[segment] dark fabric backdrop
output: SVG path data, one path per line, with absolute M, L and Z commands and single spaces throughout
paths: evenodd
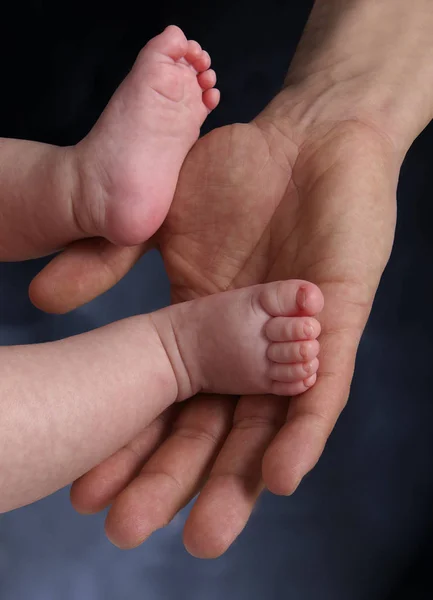
M 191 558 L 182 547 L 180 534 L 186 511 L 139 549 L 124 553 L 108 544 L 103 535 L 103 516 L 79 517 L 69 505 L 67 489 L 39 503 L 4 515 L 0 525 L 0 600 L 266 600 L 388 600 L 433 598 L 430 574 L 433 532 L 433 408 L 432 404 L 433 312 L 433 238 L 431 234 L 433 183 L 433 128 L 428 129 L 414 145 L 404 165 L 399 190 L 399 220 L 395 247 L 362 341 L 351 398 L 319 464 L 291 499 L 264 495 L 240 539 L 221 559 L 205 562 Z M 23 0 L 2 17 L 0 41 L 0 134 L 66 145 L 77 141 L 90 129 L 117 84 L 124 77 L 140 47 L 166 24 L 176 23 L 212 53 L 222 95 L 222 104 L 209 120 L 207 128 L 252 118 L 279 89 L 312 3 L 281 0 L 268 0 L 263 6 L 246 1 L 189 4 L 184 8 L 172 0 L 161 6 L 145 6 L 126 0 L 114 10 L 93 2 L 62 5 L 56 10 Z M 46 261 L 42 260 L 0 265 L 0 344 L 32 343 L 64 337 L 126 316 L 154 309 L 168 303 L 168 285 L 159 256 L 155 253 L 145 257 L 116 288 L 82 309 L 63 317 L 43 315 L 30 305 L 26 291 L 29 282 Z

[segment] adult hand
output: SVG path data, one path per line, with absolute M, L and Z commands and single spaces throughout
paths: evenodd
M 274 279 L 302 278 L 317 283 L 325 295 L 326 307 L 322 315 L 321 364 L 318 381 L 310 392 L 286 402 L 270 397 L 243 397 L 236 406 L 232 427 L 186 525 L 185 541 L 189 551 L 201 556 L 220 555 L 243 528 L 261 488 L 261 459 L 265 483 L 272 492 L 289 495 L 317 460 L 348 395 L 357 345 L 372 304 L 374 295 L 391 248 L 395 215 L 395 187 L 398 170 L 392 150 L 384 139 L 363 124 L 339 123 L 321 132 L 319 136 L 295 144 L 291 133 L 274 128 L 264 117 L 251 125 L 238 125 L 216 130 L 201 140 L 187 158 L 170 215 L 157 238 L 172 285 L 173 300 L 177 302 L 213 292 Z M 235 402 L 215 397 L 193 401 L 181 412 L 171 434 L 149 460 L 149 443 L 155 442 L 155 425 L 127 448 L 75 484 L 72 496 L 74 504 L 81 511 L 97 510 L 110 503 L 143 464 L 144 468 L 115 502 L 106 521 L 109 538 L 122 547 L 134 546 L 167 522 L 194 496 L 225 437 Z M 67 275 L 67 253 L 51 266 Z
M 319 284 L 325 296 L 325 309 L 322 314 L 321 361 L 318 382 L 306 393 L 285 403 L 272 397 L 246 397 L 237 401 L 215 397 L 197 398 L 151 425 L 139 438 L 76 483 L 72 491 L 73 504 L 82 512 L 96 511 L 115 500 L 107 519 L 108 536 L 121 547 L 135 546 L 167 522 L 204 486 L 185 527 L 185 545 L 196 556 L 219 556 L 242 530 L 264 483 L 271 491 L 281 494 L 293 493 L 303 476 L 315 465 L 348 395 L 358 343 L 370 311 L 379 281 L 391 249 L 395 223 L 395 193 L 400 164 L 409 144 L 428 119 L 419 111 L 416 127 L 411 116 L 399 111 L 398 127 L 394 126 L 396 110 L 384 110 L 387 98 L 374 103 L 366 84 L 371 78 L 329 84 L 320 67 L 305 75 L 305 66 L 299 59 L 290 76 L 292 82 L 253 123 L 219 128 L 198 142 L 186 159 L 170 215 L 155 240 L 162 253 L 171 283 L 174 302 L 226 289 L 274 279 L 303 278 Z M 95 255 L 90 241 L 58 256 L 34 282 L 30 293 L 38 306 L 61 312 L 91 298 L 120 278 L 140 255 L 141 249 L 117 249 L 102 243 L 103 252 Z

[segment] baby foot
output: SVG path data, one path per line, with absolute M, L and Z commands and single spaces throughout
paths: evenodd
M 302 393 L 315 384 L 319 363 L 318 359 L 320 324 L 313 316 L 323 309 L 323 294 L 313 283 L 295 280 L 260 285 L 210 296 L 168 308 L 153 314 L 153 319 L 173 368 L 178 386 L 178 399 L 184 399 L 200 391 L 233 394 L 270 394 L 293 396 Z
M 189 150 L 199 136 L 200 128 L 207 115 L 219 103 L 219 93 L 214 87 L 216 80 L 215 72 L 210 69 L 210 56 L 194 41 L 189 41 L 177 26 L 169 26 L 164 32 L 151 40 L 140 53 L 131 71 L 115 93 L 98 121 L 88 136 L 77 146 L 81 186 L 81 198 L 75 212 L 80 225 L 86 233 L 105 237 L 116 244 L 125 245 L 139 244 L 153 235 L 163 222 L 171 204 L 182 164 Z

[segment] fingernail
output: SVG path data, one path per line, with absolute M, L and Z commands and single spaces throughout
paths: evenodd
M 316 381 L 317 376 L 315 372 L 313 375 L 312 375 L 308 378 L 304 380 L 304 385 L 307 387 L 311 387 Z
M 300 484 L 302 481 L 302 476 L 294 485 L 293 489 L 290 495 L 294 494 L 298 488 Z
M 297 303 L 299 307 L 303 310 L 305 310 L 306 306 L 307 297 L 306 290 L 304 286 L 303 286 L 299 288 L 297 295 Z
M 312 325 L 310 324 L 304 324 L 304 335 L 308 338 L 312 338 L 314 334 L 314 329 Z

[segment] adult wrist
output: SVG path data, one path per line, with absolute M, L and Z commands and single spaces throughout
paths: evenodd
M 432 0 L 413 0 L 410 4 L 405 0 L 337 0 L 317 0 L 286 79 L 284 89 L 263 113 L 280 127 L 291 127 L 293 136 L 300 135 L 324 123 L 351 121 L 369 126 L 391 142 L 398 152 L 404 153 L 433 116 L 433 5 Z

